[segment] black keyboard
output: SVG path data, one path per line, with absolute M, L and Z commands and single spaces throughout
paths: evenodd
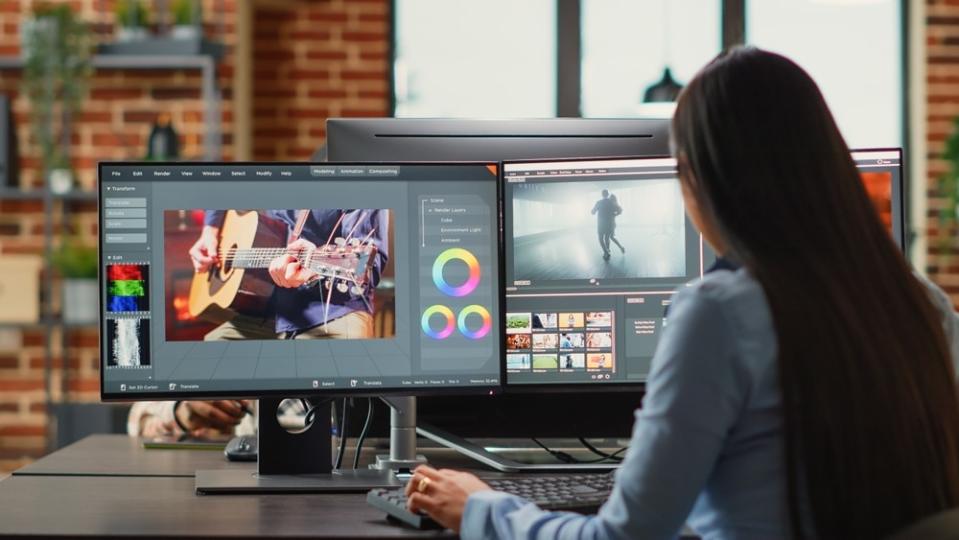
M 595 513 L 609 496 L 613 485 L 613 474 L 561 474 L 512 477 L 484 480 L 495 490 L 502 491 L 525 498 L 545 510 L 558 511 L 570 511 L 585 514 Z M 403 489 L 374 489 L 368 493 L 367 502 L 372 506 L 387 513 L 391 517 L 419 529 L 443 528 L 425 514 L 411 512 L 406 508 L 407 499 Z

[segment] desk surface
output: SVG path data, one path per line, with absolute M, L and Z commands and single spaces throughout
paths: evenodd
M 194 478 L 196 470 L 213 469 L 232 469 L 253 470 L 254 463 L 228 462 L 220 450 L 156 449 L 143 449 L 142 439 L 119 435 L 93 435 L 46 456 L 13 472 L 14 476 L 130 476 L 186 477 Z M 447 448 L 428 447 L 418 449 L 432 461 L 436 461 L 446 467 L 482 469 L 481 465 Z M 375 448 L 369 439 L 361 454 L 361 464 L 373 462 L 376 453 L 388 453 L 388 450 Z M 352 463 L 354 445 L 348 444 L 343 463 Z
M 99 435 L 87 438 L 50 455 L 0 481 L 0 537 L 72 538 L 126 537 L 149 536 L 155 538 L 245 538 L 265 536 L 291 538 L 381 538 L 414 537 L 450 538 L 450 532 L 418 531 L 388 522 L 383 513 L 366 505 L 364 494 L 308 495 L 241 495 L 197 496 L 194 492 L 194 471 L 198 469 L 233 468 L 253 470 L 253 463 L 228 463 L 219 451 L 195 450 L 144 450 L 139 440 L 120 435 Z M 445 466 L 475 469 L 476 464 L 445 450 L 429 449 L 429 457 Z M 695 538 L 687 528 L 682 538 Z
M 0 536 L 30 536 L 40 538 L 79 538 L 151 536 L 163 538 L 178 537 L 189 538 L 308 537 L 338 538 L 453 537 L 450 532 L 418 531 L 388 523 L 384 514 L 366 504 L 364 495 L 257 495 L 195 496 L 193 478 L 164 477 L 28 476 L 16 475 L 0 481 Z
M 48 455 L 27 466 L 13 472 L 13 476 L 34 475 L 82 476 L 142 476 L 193 477 L 197 469 L 253 469 L 252 463 L 227 462 L 221 450 L 142 449 L 142 440 L 122 435 L 93 435 Z

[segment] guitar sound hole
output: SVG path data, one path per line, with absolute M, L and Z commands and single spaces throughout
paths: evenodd
M 221 276 L 224 281 L 227 280 L 232 272 L 234 264 L 234 260 L 238 246 L 234 245 L 224 251 L 223 258 L 221 262 Z

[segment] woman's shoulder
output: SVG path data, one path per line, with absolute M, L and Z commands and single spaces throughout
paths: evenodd
M 674 300 L 675 307 L 694 308 L 696 306 L 709 305 L 740 332 L 756 331 L 765 332 L 771 329 L 771 318 L 767 301 L 762 286 L 746 269 L 741 268 L 734 270 L 718 270 L 708 273 L 701 278 L 690 283 L 678 292 Z

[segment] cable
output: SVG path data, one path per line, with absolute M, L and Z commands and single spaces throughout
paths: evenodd
M 374 400 L 371 398 L 367 398 L 367 402 L 368 408 L 366 418 L 357 442 L 353 462 L 353 470 L 358 468 L 363 445 L 372 421 L 373 415 Z
M 347 426 L 349 403 L 349 398 L 344 398 L 342 401 L 342 406 L 343 408 L 341 420 L 339 427 L 339 432 L 340 440 L 336 460 L 334 465 L 334 469 L 340 469 L 342 464 L 343 457 L 345 453 L 346 442 Z
M 315 405 L 311 405 L 309 400 L 302 398 L 300 398 L 301 405 L 306 409 L 304 416 L 304 426 L 308 427 L 312 425 L 317 410 L 322 406 L 332 401 L 332 398 L 326 398 L 315 403 Z
M 627 450 L 627 448 L 622 448 L 611 454 L 608 454 L 608 457 L 603 457 L 591 460 L 584 460 L 578 459 L 565 452 L 554 450 L 551 449 L 537 439 L 532 437 L 533 442 L 561 462 L 569 464 L 586 464 L 599 463 L 610 460 L 618 461 L 620 460 L 619 455 Z
M 618 461 L 622 461 L 622 458 L 617 455 L 626 449 L 625 448 L 621 449 L 614 453 L 610 454 L 599 449 L 594 446 L 590 443 L 583 437 L 579 437 L 578 439 L 581 444 L 589 450 L 595 454 L 606 459 L 614 460 Z

